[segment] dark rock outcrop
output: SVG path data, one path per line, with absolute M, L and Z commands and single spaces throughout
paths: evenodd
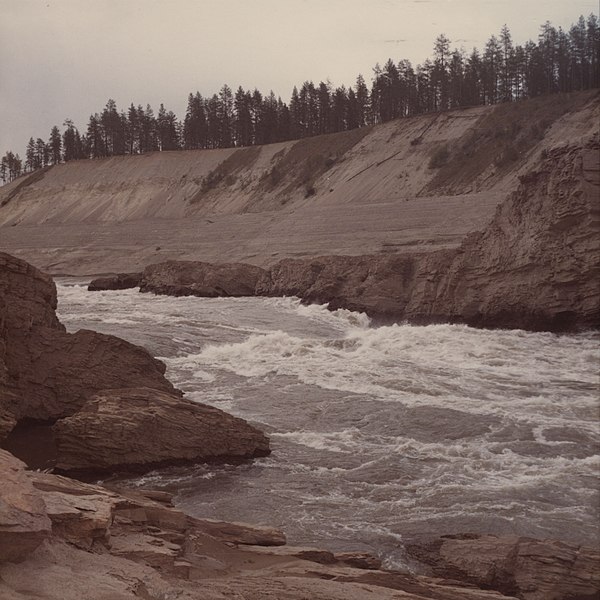
M 139 286 L 141 281 L 142 273 L 123 273 L 112 276 L 102 277 L 92 280 L 88 286 L 88 291 L 122 290 L 134 288 Z
M 429 543 L 410 546 L 408 550 L 413 557 L 430 566 L 433 575 L 474 584 L 484 589 L 492 589 L 507 595 L 513 595 L 523 600 L 592 600 L 600 597 L 600 552 L 596 549 L 576 546 L 553 540 L 541 540 L 519 537 L 498 537 L 490 535 L 444 536 Z
M 165 365 L 151 356 L 146 350 L 115 337 L 86 330 L 68 334 L 56 318 L 56 288 L 51 279 L 24 262 L 0 253 L 0 441 L 15 451 L 20 447 L 26 448 L 28 457 L 38 461 L 36 453 L 16 435 L 16 424 L 46 427 L 57 420 L 55 437 L 43 436 L 48 447 L 42 447 L 42 438 L 34 440 L 40 454 L 54 454 L 56 444 L 59 450 L 56 459 L 63 470 L 102 471 L 132 467 L 139 470 L 166 463 L 234 458 L 239 459 L 268 454 L 269 442 L 263 434 L 245 422 L 216 409 L 182 399 L 180 394 L 164 376 Z M 28 428 L 23 426 L 22 435 L 28 435 Z
M 54 427 L 58 450 L 57 470 L 79 472 L 124 470 L 146 470 L 150 467 L 181 462 L 249 458 L 269 454 L 269 442 L 265 435 L 241 419 L 232 416 L 216 408 L 195 403 L 170 394 L 147 388 L 106 390 L 96 394 L 73 416 L 59 420 Z
M 225 297 L 237 297 L 254 295 L 257 282 L 265 273 L 264 269 L 251 265 L 239 263 L 231 263 L 215 264 L 191 261 L 168 261 L 163 263 L 148 266 L 144 271 L 140 285 L 140 291 L 177 296 Z

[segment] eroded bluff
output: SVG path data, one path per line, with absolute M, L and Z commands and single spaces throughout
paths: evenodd
M 597 327 L 600 323 L 600 202 L 600 143 L 597 136 L 583 145 L 560 146 L 544 153 L 536 168 L 521 177 L 519 186 L 498 208 L 493 219 L 484 230 L 469 235 L 458 248 L 425 253 L 387 254 L 285 259 L 264 270 L 252 265 L 199 263 L 188 261 L 171 261 L 148 267 L 142 274 L 140 290 L 159 294 L 213 296 L 298 296 L 307 302 L 328 303 L 331 309 L 344 308 L 365 312 L 375 318 L 416 323 L 459 322 L 474 326 L 517 328 L 532 330 L 564 331 Z

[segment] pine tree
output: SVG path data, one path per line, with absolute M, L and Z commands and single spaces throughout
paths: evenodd
M 61 162 L 62 146 L 61 134 L 57 126 L 53 126 L 51 130 L 48 144 L 50 152 L 50 160 L 53 165 L 59 164 Z
M 36 148 L 35 143 L 33 137 L 31 137 L 27 145 L 26 150 L 25 170 L 30 172 L 38 168 L 36 165 Z

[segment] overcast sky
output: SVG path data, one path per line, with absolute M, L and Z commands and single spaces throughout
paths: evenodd
M 569 27 L 581 14 L 597 13 L 597 0 L 0 0 L 0 155 L 10 148 L 22 155 L 29 136 L 48 138 L 51 127 L 70 117 L 83 132 L 90 114 L 101 111 L 108 98 L 115 99 L 120 110 L 133 104 L 151 104 L 156 112 L 161 101 L 182 119 L 189 91 L 210 95 L 227 82 L 231 87 L 258 88 L 265 94 L 271 89 L 287 103 L 293 87 L 308 79 L 317 82 L 329 78 L 334 85 L 352 85 L 359 72 L 369 81 L 374 63 L 407 58 L 417 64 L 430 56 L 434 38 L 443 31 L 457 47 L 479 47 L 506 22 L 517 44 L 536 37 L 541 23 L 549 19 L 555 26 Z

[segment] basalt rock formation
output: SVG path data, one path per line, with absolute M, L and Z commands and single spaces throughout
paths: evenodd
M 600 143 L 597 136 L 583 145 L 563 145 L 547 151 L 536 167 L 522 176 L 518 188 L 499 206 L 491 223 L 480 232 L 470 234 L 458 248 L 433 252 L 284 259 L 264 271 L 250 265 L 211 265 L 204 263 L 170 262 L 149 267 L 143 272 L 140 290 L 158 293 L 213 295 L 217 289 L 225 295 L 297 296 L 307 302 L 328 303 L 331 309 L 344 308 L 363 312 L 380 319 L 418 323 L 459 322 L 474 326 L 520 328 L 531 330 L 565 331 L 600 326 L 600 264 L 597 259 L 600 254 Z
M 18 424 L 30 421 L 51 423 L 69 417 L 65 425 L 56 424 L 60 442 L 58 458 L 64 469 L 101 470 L 127 466 L 138 470 L 162 463 L 264 455 L 269 452 L 267 437 L 243 421 L 210 407 L 194 404 L 181 398 L 181 393 L 164 377 L 165 365 L 151 356 L 146 350 L 115 337 L 86 330 L 68 334 L 56 317 L 56 288 L 51 278 L 19 259 L 0 253 L 0 443 Z M 55 448 L 40 448 L 39 453 L 53 453 Z M 6 447 L 15 447 L 14 440 L 9 438 L 5 440 Z
M 179 462 L 206 461 L 217 459 L 243 459 L 270 453 L 268 439 L 260 432 L 241 419 L 231 416 L 218 409 L 189 401 L 167 393 L 147 388 L 127 388 L 121 389 L 105 390 L 96 394 L 73 416 L 59 420 L 54 427 L 58 452 L 56 468 L 61 471 L 87 472 L 92 471 L 147 470 L 151 467 Z

